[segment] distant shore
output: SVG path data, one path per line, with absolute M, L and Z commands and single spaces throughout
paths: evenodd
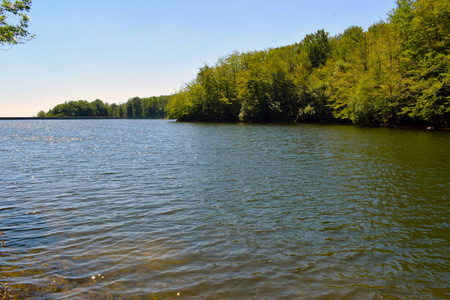
M 147 117 L 0 117 L 0 120 L 48 120 L 75 119 L 151 119 Z

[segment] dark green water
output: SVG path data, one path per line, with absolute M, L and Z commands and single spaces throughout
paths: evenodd
M 450 299 L 450 251 L 450 132 L 364 128 L 352 126 L 308 125 L 187 124 L 170 121 L 130 120 L 23 120 L 0 122 L 0 228 L 6 246 L 0 249 L 0 280 L 12 287 L 11 296 L 19 298 L 52 299 L 313 299 Z

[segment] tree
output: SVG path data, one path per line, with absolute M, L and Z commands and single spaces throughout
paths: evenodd
M 373 126 L 389 121 L 392 109 L 389 101 L 393 101 L 395 78 L 395 70 L 393 58 L 395 45 L 389 26 L 382 22 L 371 26 L 368 32 L 357 26 L 349 26 L 337 40 L 335 59 L 336 63 L 329 85 L 329 105 L 332 109 L 335 117 L 343 120 L 348 119 L 355 123 Z
M 39 111 L 36 117 L 41 118 L 45 117 L 46 115 L 46 113 L 42 110 L 40 111 Z
M 130 99 L 126 102 L 126 106 L 125 111 L 126 112 L 125 115 L 127 118 L 132 118 L 133 116 L 133 112 L 132 99 Z
M 238 98 L 241 103 L 241 108 L 239 116 L 239 120 L 246 122 L 270 122 L 270 108 L 270 78 L 268 74 L 268 69 L 265 63 L 267 60 L 267 51 L 257 51 L 249 53 L 244 56 L 245 68 L 237 75 L 238 94 Z
M 30 33 L 27 31 L 29 18 L 25 12 L 30 11 L 31 5 L 31 0 L 24 0 L 20 1 L 16 0 L 13 4 L 10 0 L 3 0 L 0 6 L 0 46 L 22 44 L 27 42 L 35 37 L 35 35 Z M 9 22 L 8 17 L 18 20 L 15 22 Z
M 139 97 L 135 97 L 130 100 L 132 103 L 133 118 L 134 117 L 143 117 L 143 113 L 141 100 Z
M 158 96 L 160 97 L 152 96 L 154 97 L 141 98 L 142 105 L 143 111 L 143 117 L 147 117 L 153 119 L 163 118 L 166 116 L 165 111 L 164 111 L 167 104 L 167 102 L 170 97 L 171 96 Z
M 111 111 L 110 116 L 113 117 L 119 117 L 119 112 L 120 106 L 116 105 L 118 104 L 113 103 L 110 105 Z
M 126 104 L 124 103 L 122 104 L 120 104 L 119 107 L 119 116 L 120 118 L 124 118 L 126 115 Z
M 428 0 L 399 0 L 395 9 L 390 17 L 400 40 L 401 53 L 400 58 L 400 65 L 403 78 L 402 90 L 402 112 L 412 118 L 428 122 L 437 127 L 450 127 L 450 54 L 449 50 L 450 44 L 450 1 Z
M 303 42 L 307 46 L 309 59 L 313 68 L 317 68 L 321 65 L 325 65 L 326 61 L 331 54 L 331 46 L 329 42 L 328 32 L 327 34 L 323 29 L 317 30 L 317 32 L 313 34 L 306 35 Z
M 94 100 L 96 101 L 91 102 L 95 107 L 95 116 L 99 116 L 106 117 L 108 116 L 108 108 L 102 100 L 98 99 Z

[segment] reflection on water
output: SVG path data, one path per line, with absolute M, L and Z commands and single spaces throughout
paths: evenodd
M 283 299 L 398 299 L 449 299 L 449 256 L 450 134 L 446 132 L 361 128 L 352 126 L 207 124 L 190 124 L 150 120 L 33 120 L 29 121 L 0 121 L 0 230 L 5 232 L 0 269 L 1 281 L 10 283 L 12 296 L 52 299 L 121 298 L 163 299 L 180 298 L 243 299 L 256 298 Z

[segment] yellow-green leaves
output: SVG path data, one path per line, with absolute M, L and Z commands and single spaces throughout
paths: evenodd
M 29 17 L 24 13 L 29 11 L 31 7 L 31 0 L 27 0 L 17 1 L 13 2 L 9 0 L 2 0 L 2 2 L 0 5 L 0 46 L 19 44 L 24 43 L 30 40 L 36 36 L 27 32 Z

